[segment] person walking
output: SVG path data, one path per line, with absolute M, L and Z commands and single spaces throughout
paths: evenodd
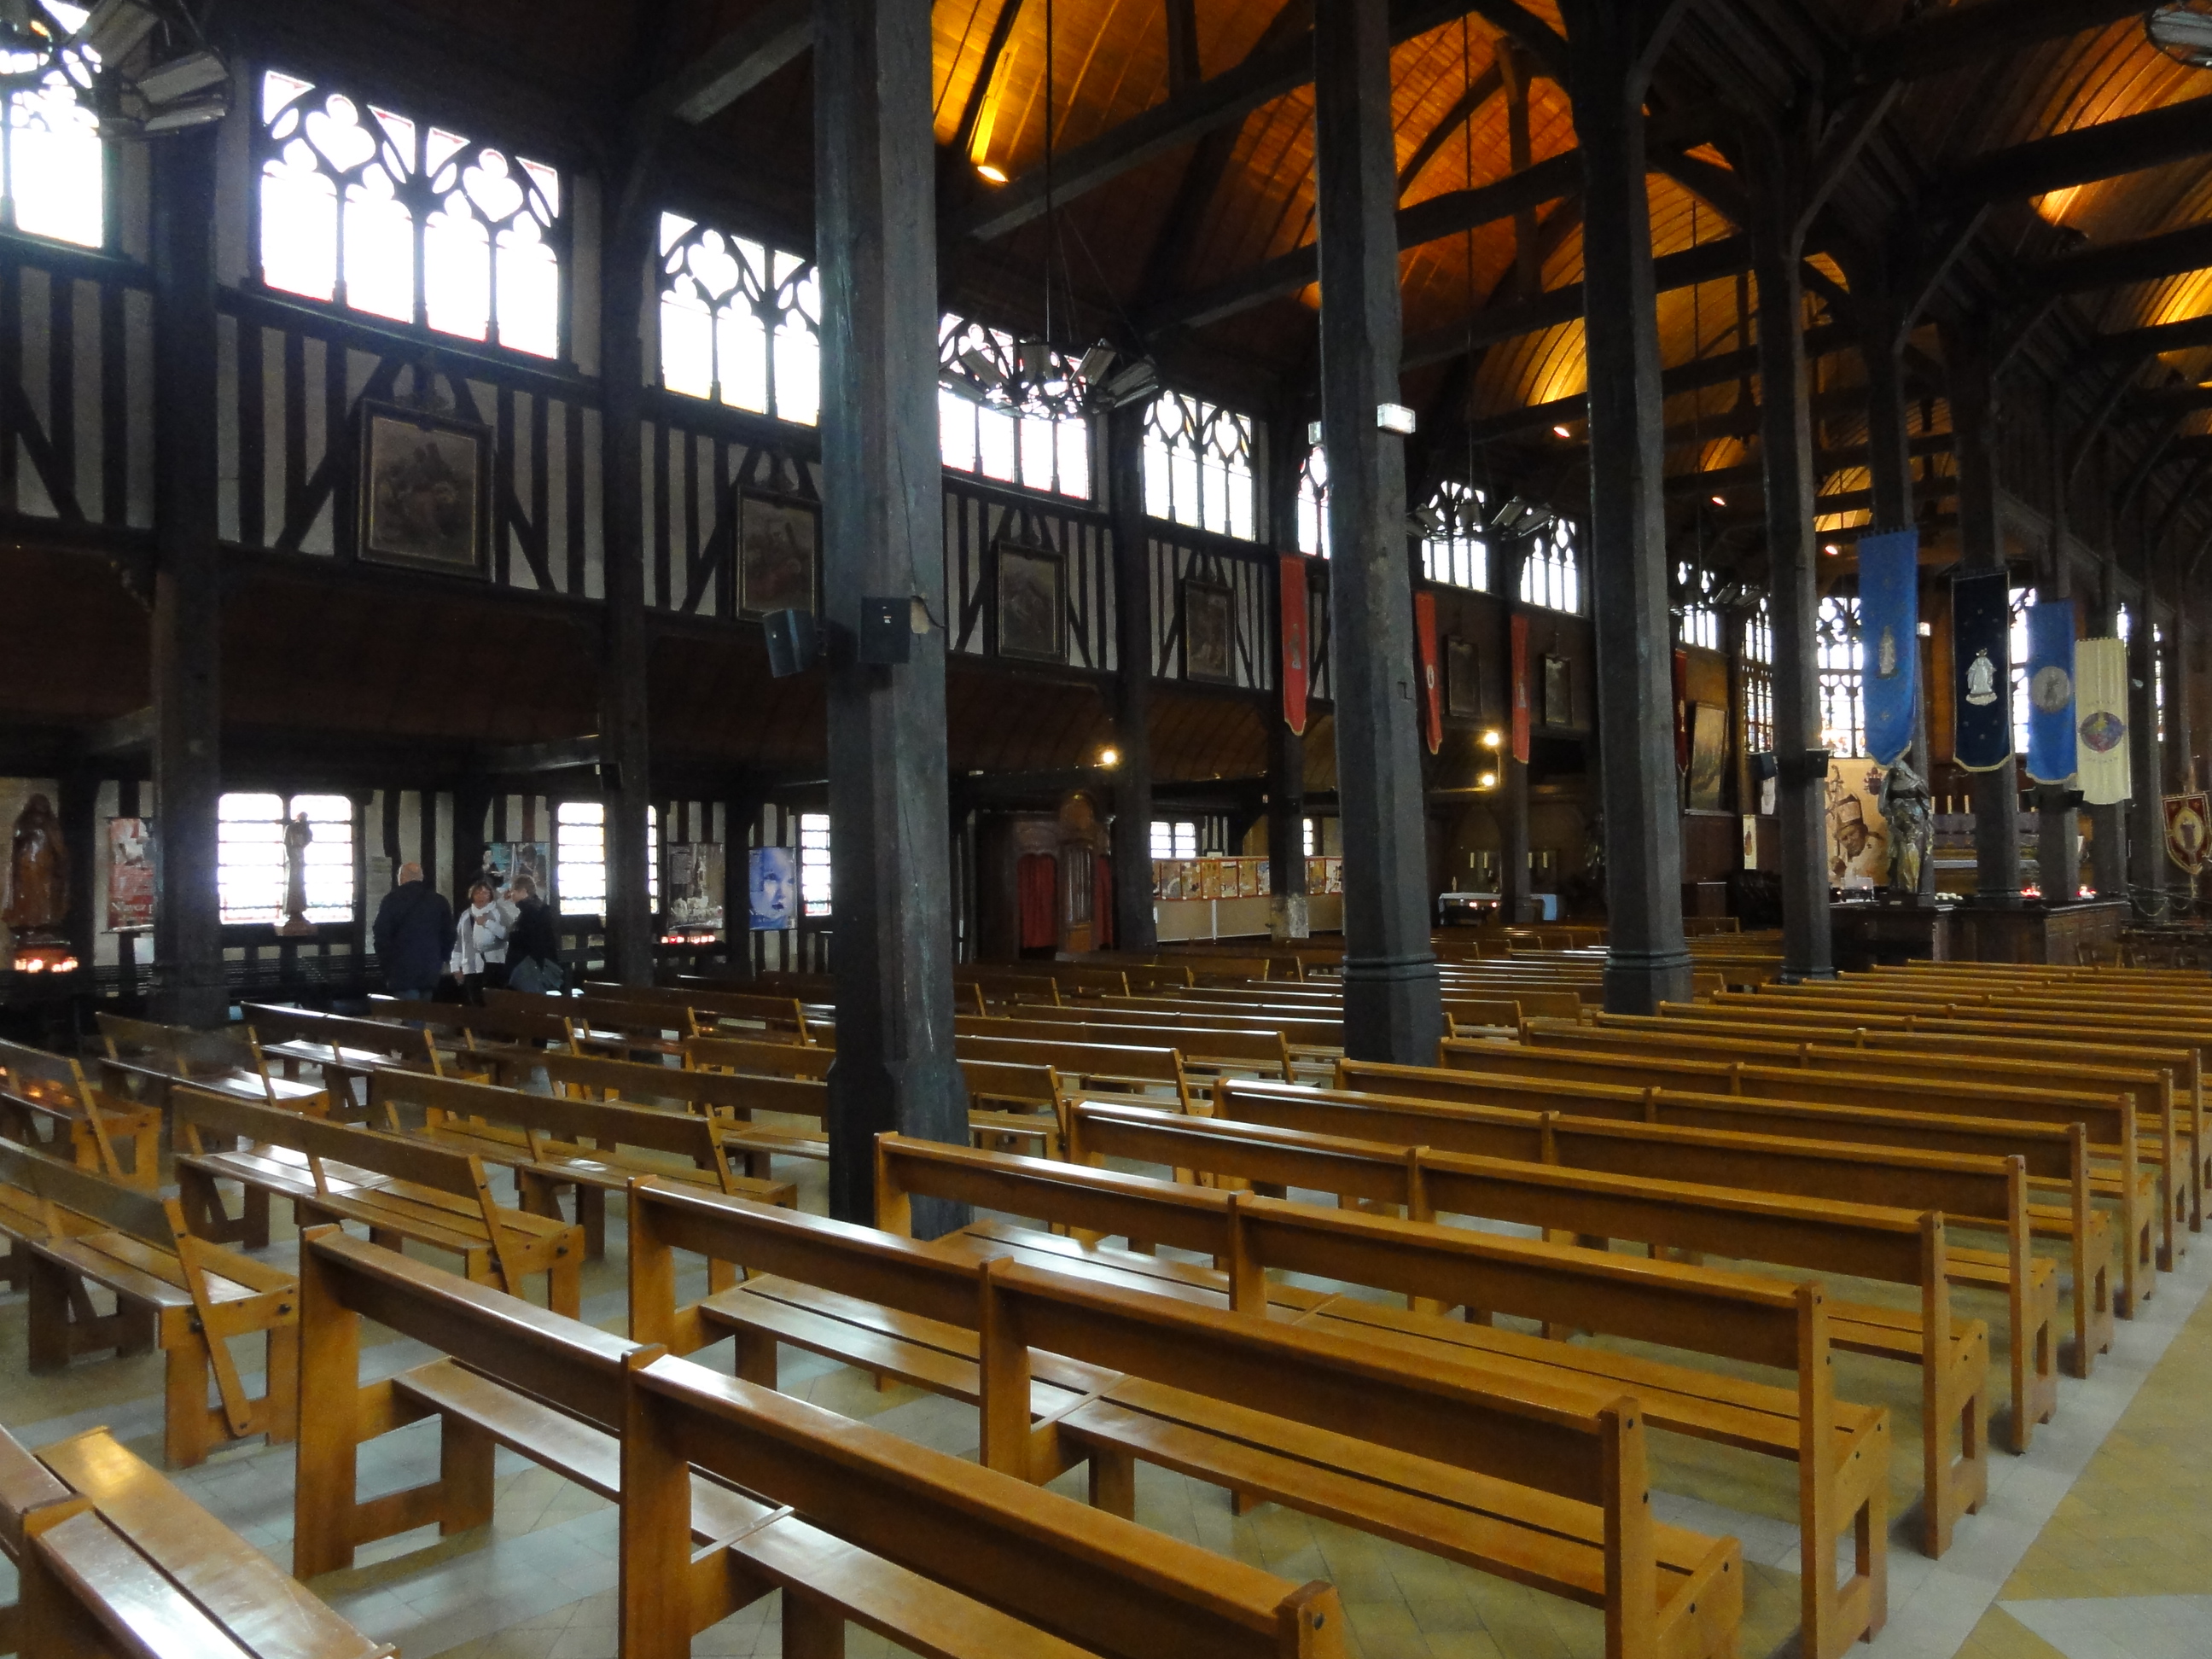
M 470 889 L 468 907 L 457 920 L 455 944 L 448 966 L 459 982 L 464 1003 L 477 1007 L 483 1005 L 485 987 L 500 988 L 506 984 L 509 935 L 517 915 L 515 906 L 498 896 L 490 880 L 479 876 Z
M 538 895 L 532 878 L 517 875 L 507 890 L 516 913 L 508 934 L 507 983 L 512 988 L 532 993 L 559 994 L 564 988 L 564 973 L 560 961 L 558 926 L 552 907 Z
M 426 883 L 420 863 L 403 864 L 397 874 L 397 884 L 382 900 L 373 925 L 373 938 L 388 992 L 401 1000 L 424 1001 L 431 1000 L 453 951 L 456 929 L 452 909 L 446 898 Z

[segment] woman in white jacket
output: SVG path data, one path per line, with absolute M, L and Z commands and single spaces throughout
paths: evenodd
M 460 985 L 465 1002 L 481 1006 L 486 984 L 496 989 L 506 983 L 508 938 L 518 914 L 514 905 L 498 896 L 489 881 L 479 878 L 470 889 L 469 905 L 458 920 L 450 969 Z

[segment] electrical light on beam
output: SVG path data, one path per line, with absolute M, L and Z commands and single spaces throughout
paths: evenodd
M 1486 748 L 1495 750 L 1500 747 L 1503 742 L 1502 734 L 1495 730 L 1486 730 L 1481 735 L 1481 743 Z
M 1376 423 L 1379 429 L 1398 434 L 1410 436 L 1415 433 L 1417 423 L 1416 412 L 1409 407 L 1394 403 L 1384 403 L 1377 406 Z
M 1565 440 L 1572 437 L 1569 428 L 1565 425 L 1555 425 L 1553 429 L 1556 436 Z
M 1726 503 L 1724 496 L 1717 494 L 1709 497 L 1712 505 L 1724 507 Z
M 1117 749 L 1109 746 L 1100 749 L 1097 757 L 1097 764 L 1101 769 L 1110 769 L 1117 766 L 1121 757 Z
M 994 186 L 1004 185 L 1008 180 L 1008 176 L 1005 171 L 994 163 L 985 161 L 975 164 L 975 171 L 979 177 Z
M 1486 789 L 1495 787 L 1498 781 L 1497 775 L 1493 772 L 1486 772 L 1479 775 L 1479 787 Z
M 1825 551 L 1828 556 L 1836 556 L 1840 555 L 1842 550 L 1839 544 L 1833 543 L 1825 544 Z

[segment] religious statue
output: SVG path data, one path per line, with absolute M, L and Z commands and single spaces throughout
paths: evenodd
M 1889 886 L 1893 896 L 1916 896 L 1921 891 L 1923 874 L 1932 843 L 1933 830 L 1929 787 L 1903 756 L 1885 772 L 1879 793 L 1878 807 L 1888 826 L 1891 860 Z
M 1966 702 L 1978 707 L 1991 704 L 1997 701 L 1996 671 L 1986 649 L 1979 650 L 1966 669 Z
M 70 899 L 70 861 L 57 815 L 45 794 L 32 794 L 13 827 L 8 900 L 0 921 L 17 935 L 46 933 L 58 934 L 67 925 Z
M 285 827 L 284 838 L 287 878 L 286 919 L 276 930 L 281 936 L 313 935 L 314 928 L 306 917 L 306 852 L 314 838 L 307 812 L 301 811 Z

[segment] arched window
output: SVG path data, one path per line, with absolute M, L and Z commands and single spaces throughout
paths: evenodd
M 1482 491 L 1455 482 L 1444 481 L 1416 517 L 1424 528 L 1422 555 L 1424 574 L 1433 582 L 1477 590 L 1487 588 L 1488 543 L 1486 528 L 1486 498 Z
M 1762 599 L 1747 624 L 1745 631 L 1745 711 L 1747 744 L 1752 751 L 1772 752 L 1776 747 L 1773 703 L 1773 651 L 1771 613 L 1767 599 Z
M 819 296 L 814 266 L 808 259 L 665 213 L 660 220 L 659 320 L 661 383 L 667 389 L 801 424 L 815 424 L 820 406 Z
M 561 179 L 553 167 L 273 70 L 264 74 L 257 141 L 259 276 L 269 288 L 544 357 L 559 356 L 563 341 L 562 273 L 568 236 Z
M 1548 526 L 1535 532 L 1523 561 L 1519 598 L 1522 603 L 1578 615 L 1581 606 L 1579 566 L 1573 527 L 1567 520 L 1554 518 Z
M 2027 612 L 2037 599 L 2036 589 L 2015 586 L 2008 591 L 2009 632 L 2008 641 L 2010 702 L 2015 753 L 2025 754 L 2029 745 L 2030 708 L 2028 666 L 2030 650 Z
M 1863 653 L 1861 643 L 1859 605 L 1856 599 L 1832 596 L 1822 600 L 1818 616 L 1816 636 L 1821 709 L 1821 739 L 1824 745 L 1838 757 L 1857 757 L 1865 751 L 1863 702 Z
M 1249 540 L 1255 532 L 1252 418 L 1172 390 L 1158 397 L 1148 414 L 1144 447 L 1146 512 L 1153 517 Z
M 1297 546 L 1301 553 L 1326 559 L 1330 556 L 1328 504 L 1328 494 L 1327 463 L 1324 450 L 1317 444 L 1310 445 L 1299 471 L 1297 507 Z
M 0 88 L 0 223 L 11 229 L 96 249 L 106 243 L 105 157 L 96 116 L 78 94 L 91 84 L 95 65 L 84 52 L 65 48 L 51 61 L 41 52 L 0 51 L 0 74 L 9 83 Z M 57 0 L 45 0 L 52 21 L 73 31 L 84 22 L 87 9 Z M 45 30 L 33 10 L 31 27 Z
M 950 470 L 1042 491 L 1087 500 L 1091 495 L 1089 421 L 1074 362 L 1039 341 L 1021 341 L 1011 334 L 947 313 L 940 322 L 939 395 L 942 462 Z
M 1682 598 L 1675 610 L 1679 643 L 1717 651 L 1721 648 L 1721 617 L 1718 609 L 1706 599 L 1711 587 L 1709 575 L 1692 563 L 1682 561 L 1676 565 L 1676 587 Z

